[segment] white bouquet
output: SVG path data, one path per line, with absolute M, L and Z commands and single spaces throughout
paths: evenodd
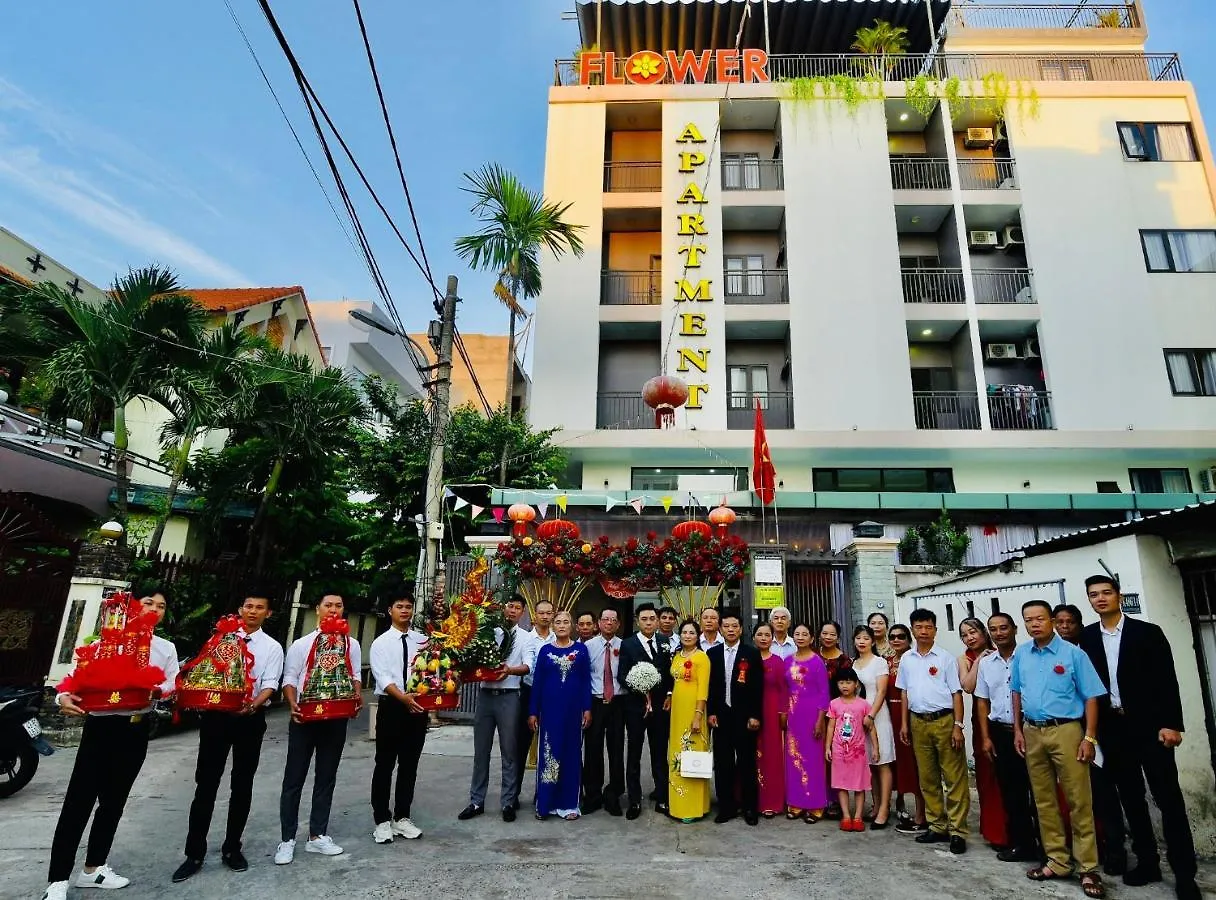
M 631 691 L 640 694 L 647 694 L 661 683 L 660 673 L 654 665 L 648 662 L 638 662 L 631 668 L 625 680 L 626 687 Z

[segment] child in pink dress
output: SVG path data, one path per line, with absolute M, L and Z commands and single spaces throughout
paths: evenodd
M 852 668 L 844 668 L 835 675 L 835 682 L 840 695 L 829 703 L 828 714 L 831 736 L 826 752 L 826 758 L 831 764 L 831 786 L 838 791 L 843 815 L 840 826 L 841 831 L 865 831 L 862 816 L 865 794 L 871 787 L 871 753 L 867 752 L 866 734 L 870 735 L 869 745 L 872 749 L 873 761 L 877 761 L 879 749 L 873 720 L 869 716 L 870 704 L 860 696 L 861 686 L 857 675 Z

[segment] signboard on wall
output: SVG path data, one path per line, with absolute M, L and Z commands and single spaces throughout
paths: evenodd
M 686 84 L 768 83 L 770 79 L 767 69 L 768 57 L 766 51 L 759 49 L 695 51 L 690 50 L 657 52 L 652 50 L 638 51 L 623 59 L 610 51 L 582 51 L 578 58 L 579 85 L 651 85 L 663 83 Z
M 773 609 L 784 605 L 784 574 L 783 557 L 775 554 L 763 555 L 753 554 L 752 561 L 753 597 L 755 609 Z

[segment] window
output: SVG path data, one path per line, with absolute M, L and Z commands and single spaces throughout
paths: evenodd
M 752 366 L 728 366 L 729 388 L 729 409 L 753 409 L 758 399 L 761 409 L 769 409 L 769 390 L 768 369 L 766 365 L 756 365 Z
M 679 489 L 679 480 L 681 476 L 729 476 L 734 478 L 734 490 L 748 490 L 748 468 L 728 468 L 664 467 L 662 468 L 632 468 L 631 473 L 631 490 L 654 491 L 675 491 Z
M 726 282 L 726 295 L 735 296 L 763 297 L 765 292 L 762 256 L 729 256 L 725 258 Z
M 955 491 L 951 469 L 813 469 L 813 490 L 818 491 L 863 492 L 916 492 L 951 493 Z
M 1161 123 L 1133 123 L 1125 122 L 1118 125 L 1119 134 L 1125 159 L 1146 161 L 1194 161 L 1198 159 L 1190 126 L 1184 123 L 1173 124 Z
M 1216 350 L 1165 350 L 1165 357 L 1172 393 L 1176 396 L 1216 396 Z
M 723 160 L 724 189 L 737 189 L 758 190 L 760 186 L 760 161 L 758 153 L 744 153 L 740 154 L 724 154 Z
M 1045 59 L 1040 62 L 1041 80 L 1048 81 L 1088 81 L 1092 79 L 1089 62 L 1083 59 Z
M 1141 238 L 1148 271 L 1156 273 L 1172 272 L 1177 273 L 1216 272 L 1216 231 L 1210 230 L 1141 230 Z
M 1138 493 L 1192 493 L 1189 470 L 1181 468 L 1144 468 L 1142 469 L 1128 469 L 1133 492 Z

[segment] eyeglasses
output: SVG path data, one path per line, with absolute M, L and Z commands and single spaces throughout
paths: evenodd
M 899 640 L 906 641 L 910 639 L 908 635 L 901 633 L 891 633 L 889 636 L 889 640 Z

